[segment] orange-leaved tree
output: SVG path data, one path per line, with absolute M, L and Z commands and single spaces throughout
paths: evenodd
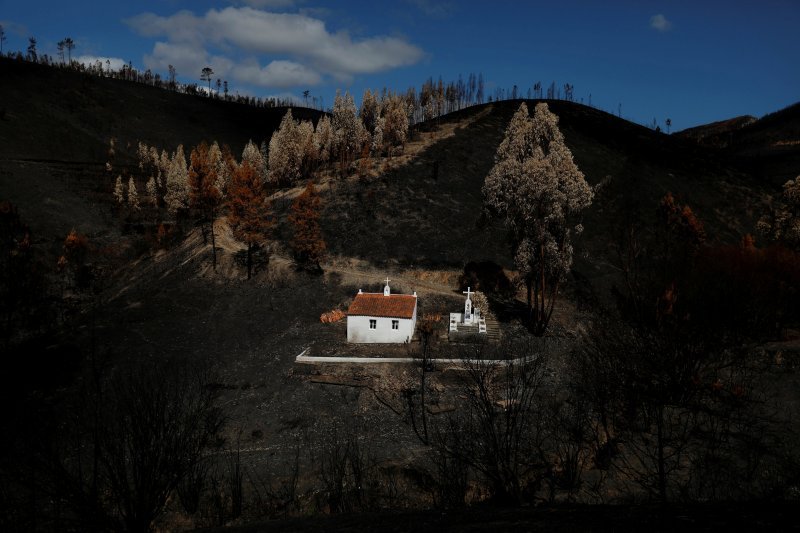
M 247 278 L 250 279 L 252 274 L 252 258 L 254 249 L 265 242 L 269 237 L 275 221 L 269 211 L 269 204 L 264 192 L 264 185 L 257 170 L 245 159 L 240 166 L 234 170 L 229 187 L 227 203 L 229 208 L 228 221 L 236 238 L 247 245 Z
M 91 280 L 91 269 L 87 262 L 89 250 L 88 238 L 83 234 L 79 233 L 73 228 L 64 240 L 63 247 L 63 254 L 59 259 L 57 265 L 58 269 L 63 272 L 66 277 L 71 279 L 75 288 L 82 289 L 88 288 Z
M 684 306 L 690 303 L 688 295 L 698 260 L 706 246 L 706 232 L 702 223 L 688 205 L 681 205 L 669 191 L 660 201 L 656 213 L 656 222 L 648 232 L 632 224 L 624 228 L 616 246 L 620 270 L 624 275 L 624 287 L 613 289 L 618 298 L 618 305 L 624 316 L 634 322 L 656 328 L 670 324 L 678 317 L 684 317 L 692 314 Z
M 212 248 L 213 267 L 216 271 L 216 254 L 214 224 L 223 196 L 218 187 L 218 157 L 214 157 L 220 150 L 212 151 L 204 140 L 192 150 L 190 157 L 189 177 L 190 195 L 190 205 L 198 215 L 198 220 L 201 226 L 205 243 L 207 232 L 210 228 Z
M 326 245 L 323 238 L 319 222 L 321 205 L 321 200 L 314 188 L 313 184 L 309 181 L 304 191 L 293 201 L 289 218 L 293 231 L 292 247 L 296 261 L 302 266 L 316 270 L 320 270 L 320 263 L 324 258 L 326 250 Z

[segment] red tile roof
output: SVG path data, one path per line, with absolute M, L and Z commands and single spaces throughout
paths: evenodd
M 415 296 L 409 295 L 393 294 L 386 297 L 383 293 L 358 293 L 354 299 L 348 310 L 348 315 L 357 316 L 372 316 L 411 319 L 415 310 L 417 299 Z

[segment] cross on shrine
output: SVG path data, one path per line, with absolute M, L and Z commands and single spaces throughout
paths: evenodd
M 386 285 L 388 286 L 389 282 L 391 281 L 388 277 L 387 275 L 387 278 L 385 280 Z
M 469 301 L 471 292 L 471 286 L 470 288 L 469 286 L 467 291 L 463 291 L 461 292 L 467 295 L 467 298 Z

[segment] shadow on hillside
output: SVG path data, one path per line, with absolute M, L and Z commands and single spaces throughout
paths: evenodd
M 488 259 L 509 261 L 505 231 L 500 223 L 483 224 L 481 220 L 482 203 L 481 186 L 492 165 L 495 151 L 502 139 L 504 130 L 510 116 L 510 108 L 492 109 L 487 116 L 455 130 L 455 135 L 440 140 L 421 152 L 411 163 L 366 181 L 340 183 L 333 188 L 323 216 L 326 240 L 332 253 L 361 258 L 380 265 L 391 259 L 402 264 L 429 267 L 462 267 L 467 261 Z

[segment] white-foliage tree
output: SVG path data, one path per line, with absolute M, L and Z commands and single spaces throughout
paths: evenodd
M 158 188 L 155 176 L 151 176 L 146 184 L 146 191 L 148 195 L 150 202 L 154 208 L 158 208 Z
M 315 142 L 314 131 L 314 127 L 312 121 L 302 121 L 298 126 L 298 135 L 299 147 L 301 155 L 301 166 L 302 176 L 306 176 L 316 167 L 319 155 Z
M 116 179 L 114 190 L 114 197 L 118 204 L 122 205 L 125 201 L 124 188 L 121 175 L 118 175 Z
M 526 286 L 529 328 L 537 335 L 543 335 L 548 325 L 559 289 L 572 265 L 573 251 L 571 240 L 572 231 L 579 233 L 583 228 L 572 219 L 592 203 L 593 192 L 575 163 L 558 126 L 558 117 L 543 103 L 537 104 L 533 118 L 529 117 L 527 106 L 523 103 L 512 118 L 495 156 L 495 164 L 486 178 L 483 190 L 485 205 L 490 214 L 502 219 L 511 232 L 516 266 Z
M 429 78 L 422 86 L 420 94 L 420 105 L 422 109 L 422 119 L 425 121 L 430 120 L 436 117 L 437 106 L 436 93 L 436 88 L 432 79 Z
M 140 211 L 140 206 L 138 196 L 138 194 L 133 177 L 131 175 L 128 182 L 128 191 L 127 200 L 129 208 L 133 211 Z
M 290 108 L 284 117 L 277 131 L 273 133 L 269 146 L 269 182 L 277 184 L 288 184 L 297 181 L 301 177 L 302 153 L 298 124 L 294 121 Z
M 359 154 L 366 136 L 366 130 L 357 115 L 353 98 L 348 92 L 343 96 L 337 92 L 334 103 L 331 124 L 333 135 L 333 149 L 334 155 L 340 162 L 343 169 Z
M 375 130 L 380 113 L 380 106 L 375 94 L 370 91 L 370 89 L 366 89 L 362 97 L 362 102 L 359 111 L 359 117 L 367 133 L 372 134 Z
M 153 166 L 154 170 L 158 176 L 162 171 L 160 157 L 158 150 L 155 146 L 151 146 L 149 150 L 149 157 L 150 161 Z M 157 181 L 159 179 L 157 176 Z
M 257 145 L 251 140 L 246 144 L 241 156 L 242 165 L 247 162 L 260 178 L 262 183 L 266 183 L 267 171 L 266 161 L 261 151 Z
M 227 191 L 231 176 L 231 170 L 228 163 L 223 155 L 218 143 L 215 140 L 210 147 L 208 152 L 209 164 L 215 171 L 216 178 L 214 182 L 214 186 L 217 190 L 221 199 L 224 199 Z
M 783 186 L 783 193 L 770 214 L 761 218 L 757 224 L 757 232 L 768 240 L 782 243 L 794 249 L 800 249 L 800 176 L 793 180 L 788 180 Z
M 328 115 L 323 115 L 318 122 L 315 130 L 314 137 L 317 150 L 319 155 L 318 157 L 320 162 L 326 163 L 331 159 L 332 141 L 332 135 L 331 122 Z
M 383 136 L 383 129 L 385 124 L 385 120 L 383 117 L 379 117 L 376 122 L 373 135 L 372 136 L 371 151 L 376 154 L 380 155 L 383 150 L 384 143 Z
M 159 159 L 159 165 L 160 172 L 156 179 L 159 190 L 160 189 L 165 186 L 165 177 L 168 173 L 170 168 L 171 160 L 169 155 L 166 150 L 162 150 Z
M 391 95 L 385 101 L 383 105 L 383 124 L 382 133 L 383 141 L 390 149 L 404 145 L 407 138 L 409 126 L 408 112 L 405 99 L 397 95 Z
M 145 143 L 139 142 L 137 148 L 138 165 L 143 177 L 149 177 L 153 176 L 157 185 L 162 182 L 162 176 L 166 171 L 162 158 L 157 149 L 153 146 L 149 146 Z
M 168 209 L 171 213 L 175 214 L 184 209 L 188 208 L 189 196 L 188 169 L 183 147 L 180 144 L 171 158 L 166 178 L 166 193 L 164 197 L 164 201 Z
M 140 170 L 145 173 L 146 167 L 150 162 L 150 156 L 149 147 L 145 143 L 139 142 L 137 148 L 138 165 Z

